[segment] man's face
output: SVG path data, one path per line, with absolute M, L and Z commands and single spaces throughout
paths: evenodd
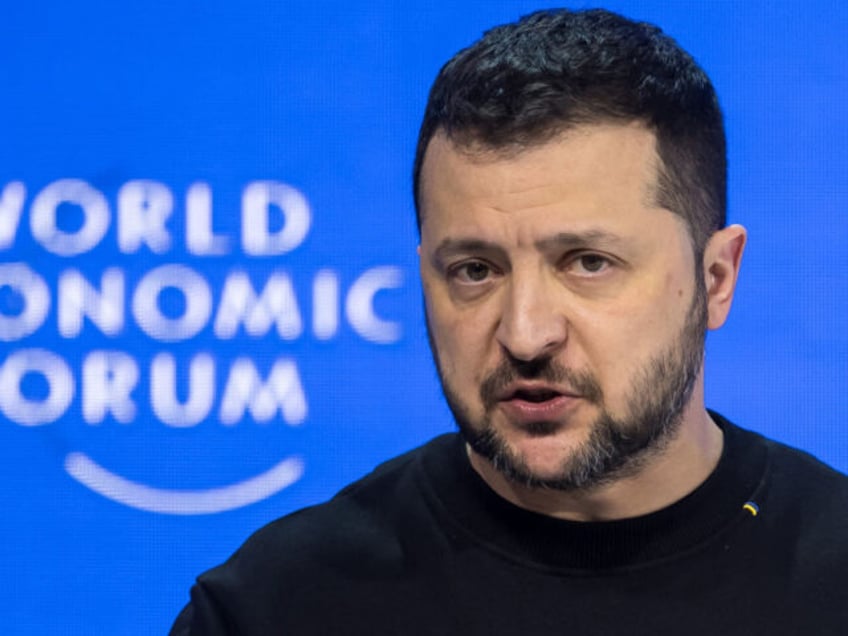
M 421 180 L 422 230 L 420 253 L 429 332 L 445 395 L 462 431 L 473 450 L 511 478 L 527 485 L 566 489 L 589 488 L 631 472 L 672 437 L 700 375 L 707 304 L 684 221 L 655 203 L 656 159 L 654 135 L 640 125 L 580 125 L 548 143 L 511 155 L 460 150 L 442 135 L 434 137 L 426 153 Z

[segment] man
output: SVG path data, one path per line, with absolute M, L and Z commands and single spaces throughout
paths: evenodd
M 848 626 L 848 479 L 806 455 L 741 429 L 704 408 L 703 355 L 705 330 L 721 327 L 730 309 L 746 237 L 743 227 L 725 224 L 725 143 L 721 113 L 710 81 L 690 57 L 657 29 L 604 11 L 541 12 L 493 30 L 449 61 L 434 82 L 421 129 L 414 169 L 414 191 L 421 237 L 419 252 L 429 334 L 445 395 L 460 429 L 383 465 L 324 505 L 300 511 L 259 530 L 226 564 L 201 576 L 172 634 L 722 634 L 846 634 Z

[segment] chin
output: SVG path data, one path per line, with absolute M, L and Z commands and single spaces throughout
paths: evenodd
M 503 429 L 490 425 L 483 430 L 469 430 L 461 425 L 460 430 L 471 448 L 511 481 L 527 485 L 560 484 L 564 476 L 570 474 L 575 463 L 579 463 L 579 457 L 584 454 L 588 435 L 571 427 L 546 422 L 520 428 L 512 426 Z
M 518 461 L 527 466 L 528 470 L 534 474 L 546 478 L 555 478 L 570 466 L 586 443 L 588 435 L 581 430 L 559 426 L 555 429 L 545 434 L 540 434 L 535 430 L 529 434 L 524 433 L 510 436 L 502 436 L 505 446 Z

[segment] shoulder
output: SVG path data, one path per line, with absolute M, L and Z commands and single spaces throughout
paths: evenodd
M 762 530 L 761 541 L 779 548 L 787 562 L 811 580 L 836 580 L 848 567 L 848 477 L 808 453 L 755 433 L 734 427 L 737 434 L 749 448 L 756 446 L 765 449 L 766 461 L 764 475 L 753 497 L 759 508 L 758 521 Z
M 762 476 L 763 486 L 768 486 L 783 503 L 807 507 L 820 506 L 842 512 L 848 518 L 848 476 L 827 465 L 811 454 L 767 437 L 757 432 L 739 427 L 717 413 L 709 411 L 713 418 L 724 431 L 726 442 L 734 446 L 734 461 L 751 462 L 757 457 L 765 456 L 765 472 Z
M 839 549 L 848 563 L 848 476 L 837 471 L 808 453 L 772 440 L 766 440 L 768 455 L 769 498 L 776 509 L 782 513 L 783 522 L 798 530 L 799 540 L 810 542 L 824 553 L 832 549 Z
M 347 486 L 327 502 L 300 510 L 272 522 L 255 532 L 225 564 L 201 576 L 199 582 L 241 585 L 248 579 L 258 580 L 271 579 L 279 584 L 305 576 L 317 577 L 322 572 L 334 580 L 347 575 L 357 576 L 365 569 L 391 569 L 401 567 L 405 558 L 402 529 L 412 523 L 427 524 L 427 505 L 421 495 L 422 472 L 418 464 L 422 457 L 448 453 L 455 436 L 445 435 L 380 465 L 363 478 Z
M 356 608 L 385 592 L 376 582 L 397 579 L 421 554 L 433 554 L 428 544 L 438 533 L 424 496 L 422 461 L 448 462 L 457 445 L 456 435 L 445 435 L 377 467 L 368 475 L 346 487 L 328 502 L 300 510 L 268 524 L 256 532 L 223 564 L 199 576 L 191 592 L 191 601 L 173 627 L 172 634 L 191 634 L 268 633 L 269 626 L 285 626 L 293 633 L 314 633 L 299 622 L 300 617 L 321 616 L 332 606 L 335 621 L 343 624 L 349 617 L 341 611 L 343 607 L 354 613 Z
M 809 453 L 770 439 L 764 438 L 764 442 L 768 450 L 768 465 L 769 475 L 777 494 L 795 499 L 807 510 L 817 508 L 841 514 L 844 519 L 848 519 L 848 476 L 827 465 Z
M 794 573 L 790 580 L 792 602 L 800 608 L 817 608 L 822 616 L 837 610 L 844 621 L 847 598 L 843 578 L 848 568 L 848 477 L 821 462 L 810 454 L 769 440 L 768 485 L 763 517 L 765 532 L 761 535 L 765 543 L 786 546 L 777 559 L 785 571 Z
M 810 454 L 750 431 L 739 428 L 719 417 L 718 422 L 725 431 L 726 446 L 734 447 L 734 462 L 759 466 L 752 472 L 746 514 L 737 517 L 738 523 L 733 526 L 740 547 L 739 558 L 751 575 L 759 579 L 754 594 L 779 594 L 785 611 L 796 617 L 817 616 L 823 626 L 829 621 L 844 623 L 848 598 L 843 577 L 848 567 L 848 478 Z

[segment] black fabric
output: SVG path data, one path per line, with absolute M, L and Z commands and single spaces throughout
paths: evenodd
M 523 510 L 497 496 L 470 467 L 460 437 L 448 434 L 384 464 L 325 504 L 291 514 L 258 531 L 225 564 L 202 575 L 192 590 L 191 601 L 172 627 L 172 636 L 226 636 L 359 634 L 566 635 L 837 635 L 848 635 L 848 479 L 808 455 L 738 428 L 714 414 L 725 435 L 724 451 L 715 471 L 697 490 L 669 507 L 642 517 L 610 522 L 568 522 Z

